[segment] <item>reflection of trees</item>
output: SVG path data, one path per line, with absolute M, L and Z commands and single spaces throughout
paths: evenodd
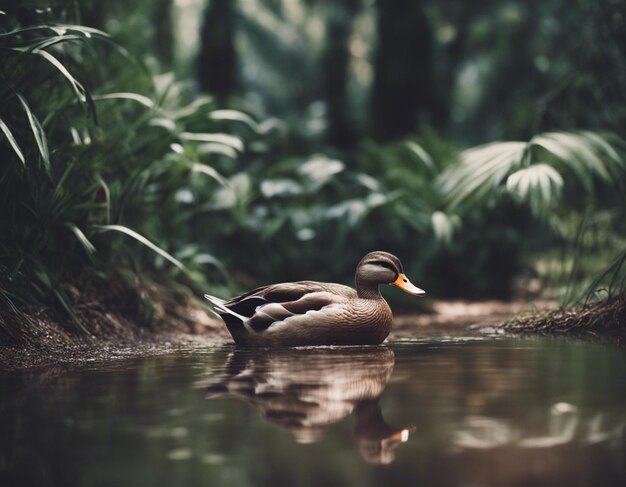
M 396 349 L 396 368 L 391 383 L 399 385 L 388 392 L 390 410 L 405 408 L 409 403 L 412 411 L 410 421 L 415 423 L 420 433 L 406 448 L 419 451 L 422 459 L 428 457 L 427 466 L 414 472 L 427 472 L 430 485 L 448 486 L 457 485 L 521 486 L 622 485 L 625 473 L 626 415 L 622 393 L 616 387 L 615 364 L 608 351 L 597 352 L 587 344 L 580 347 L 570 342 L 565 348 L 559 340 L 529 341 L 518 340 L 514 342 L 453 345 L 441 348 L 426 346 L 417 354 L 413 348 L 406 357 L 402 347 Z
M 489 485 L 508 486 L 526 485 L 551 486 L 587 485 L 588 479 L 594 479 L 595 485 L 619 485 L 620 469 L 623 469 L 623 447 L 626 430 L 626 422 L 621 418 L 604 414 L 586 415 L 579 408 L 567 403 L 555 403 L 543 417 L 542 428 L 532 428 L 514 421 L 474 416 L 467 417 L 462 426 L 452 436 L 451 443 L 452 453 L 441 460 L 441 468 L 453 468 L 467 483 L 481 483 L 487 481 Z
M 201 382 L 200 386 L 205 388 L 207 398 L 232 397 L 245 401 L 255 407 L 268 421 L 285 429 L 300 443 L 312 443 L 320 440 L 328 427 L 351 414 L 355 417 L 354 437 L 357 448 L 363 459 L 371 463 L 389 463 L 393 461 L 395 447 L 407 440 L 410 430 L 393 428 L 385 422 L 380 409 L 379 400 L 391 375 L 394 364 L 394 352 L 385 347 L 377 347 L 373 349 L 337 350 L 296 350 L 262 351 L 236 350 L 229 356 L 224 368 Z
M 576 442 L 587 445 L 609 442 L 620 437 L 626 428 L 626 422 L 616 422 L 615 419 L 601 413 L 590 417 L 585 417 L 577 407 L 567 403 L 561 402 L 553 405 L 545 418 L 543 431 L 533 434 L 505 421 L 492 418 L 476 416 L 468 416 L 461 428 L 454 433 L 452 443 L 455 448 L 464 449 L 489 449 L 501 447 L 506 445 L 526 449 L 547 449 Z

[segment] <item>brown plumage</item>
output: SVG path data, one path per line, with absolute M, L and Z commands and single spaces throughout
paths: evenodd
M 216 312 L 221 316 L 234 340 L 238 345 L 252 347 L 329 345 L 362 345 L 379 344 L 387 337 L 391 329 L 392 317 L 391 310 L 379 291 L 379 284 L 389 284 L 397 286 L 409 293 L 418 296 L 424 296 L 424 291 L 412 285 L 403 273 L 402 265 L 397 257 L 385 252 L 378 251 L 367 254 L 358 264 L 355 275 L 356 290 L 344 285 L 311 281 L 280 283 L 262 287 L 226 301 L 209 295 L 204 295 L 213 305 Z

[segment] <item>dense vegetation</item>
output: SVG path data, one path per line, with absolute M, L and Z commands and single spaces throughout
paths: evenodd
M 483 94 L 468 119 L 472 125 L 487 110 L 488 134 L 524 136 L 528 140 L 490 143 L 459 151 L 451 138 L 464 124 L 436 116 L 444 108 L 421 105 L 421 96 L 408 103 L 416 113 L 431 113 L 391 126 L 394 116 L 374 104 L 371 131 L 349 120 L 365 109 L 352 107 L 368 87 L 347 88 L 346 59 L 333 58 L 331 48 L 345 44 L 350 34 L 345 11 L 325 3 L 303 2 L 311 15 L 292 19 L 293 27 L 321 18 L 328 23 L 328 40 L 304 65 L 314 73 L 316 60 L 326 63 L 327 80 L 312 78 L 314 89 L 290 109 L 274 101 L 267 85 L 252 85 L 267 98 L 263 108 L 245 101 L 246 76 L 235 73 L 236 67 L 249 61 L 265 77 L 285 71 L 296 62 L 287 39 L 281 48 L 271 29 L 254 24 L 244 8 L 237 19 L 249 49 L 281 52 L 283 66 L 262 66 L 251 57 L 225 62 L 231 73 L 207 70 L 220 56 L 237 55 L 232 49 L 233 16 L 217 40 L 208 29 L 216 15 L 235 16 L 236 3 L 214 1 L 206 12 L 198 85 L 186 81 L 189 65 L 175 68 L 168 42 L 157 36 L 152 58 L 144 56 L 152 44 L 136 30 L 138 20 L 115 1 L 106 12 L 94 2 L 37 2 L 0 8 L 0 183 L 0 330 L 7 336 L 17 336 L 21 312 L 43 308 L 56 309 L 68 327 L 82 328 L 81 316 L 76 311 L 76 290 L 98 292 L 121 281 L 129 288 L 143 280 L 165 282 L 170 288 L 196 295 L 209 289 L 218 294 L 267 281 L 314 278 L 349 282 L 356 262 L 367 251 L 379 248 L 398 253 L 417 282 L 436 296 L 511 296 L 519 278 L 537 278 L 571 301 L 596 278 L 593 289 L 624 290 L 626 230 L 624 141 L 613 131 L 624 118 L 615 102 L 616 84 L 624 81 L 613 60 L 622 60 L 610 35 L 598 49 L 610 69 L 594 67 L 580 74 L 582 85 L 571 85 L 573 91 L 604 75 L 595 101 L 607 110 L 581 115 L 578 96 L 572 123 L 560 123 L 574 108 L 561 100 L 544 111 L 550 118 L 532 126 L 539 131 L 494 129 L 508 124 L 494 116 Z M 320 132 L 311 118 L 301 121 L 299 108 L 318 95 L 328 101 L 326 131 Z M 511 125 L 528 127 L 527 100 L 506 100 L 521 118 Z M 389 79 L 373 83 L 374 98 L 403 89 Z M 257 7 L 288 24 L 290 17 L 276 6 L 282 2 L 259 2 Z M 386 23 L 402 13 L 382 8 L 378 36 L 390 35 Z M 480 49 L 487 49 L 470 18 L 464 28 Z M 372 10 L 348 3 L 366 24 Z M 149 322 L 152 305 L 147 297 L 140 310 Z M 109 21 L 128 12 L 127 28 Z M 356 37 L 362 41 L 368 30 L 357 22 Z M 103 30 L 108 25 L 119 25 L 114 39 Z M 425 10 L 442 25 L 441 10 Z M 460 139 L 479 143 L 471 129 Z M 493 80 L 494 99 L 503 87 Z M 283 102 L 293 95 L 287 83 Z M 197 92 L 198 87 L 211 91 L 213 96 Z M 273 107 L 282 120 L 271 118 Z M 422 10 L 414 14 L 427 23 Z M 151 6 L 138 1 L 143 12 Z

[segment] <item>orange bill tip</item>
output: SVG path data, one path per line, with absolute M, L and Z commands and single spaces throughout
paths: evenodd
M 425 296 L 425 291 L 413 285 L 409 280 L 404 274 L 400 273 L 395 281 L 391 282 L 390 284 L 398 287 L 404 291 L 412 295 L 416 296 L 421 297 Z
M 415 427 L 411 425 L 411 427 L 406 428 L 396 432 L 390 437 L 391 441 L 401 443 L 408 441 L 410 434 L 415 431 Z

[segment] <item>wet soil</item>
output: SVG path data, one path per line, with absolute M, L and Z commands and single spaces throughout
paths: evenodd
M 45 367 L 52 364 L 59 366 L 98 361 L 122 359 L 133 356 L 164 354 L 180 348 L 191 349 L 230 345 L 232 341 L 221 320 L 214 318 L 207 308 L 193 300 L 181 300 L 169 309 L 165 309 L 159 319 L 149 326 L 143 326 L 131 323 L 127 317 L 110 313 L 92 315 L 92 337 L 69 334 L 54 321 L 39 318 L 37 336 L 29 337 L 30 341 L 17 344 L 0 346 L 0 370 L 12 370 Z M 396 315 L 393 328 L 387 341 L 396 341 L 411 338 L 424 338 L 436 336 L 492 332 L 495 327 L 521 312 L 532 309 L 528 304 L 517 302 L 487 301 L 474 302 L 460 301 L 439 301 L 431 304 L 428 312 L 400 314 Z M 533 305 L 544 309 L 552 303 L 538 302 Z

